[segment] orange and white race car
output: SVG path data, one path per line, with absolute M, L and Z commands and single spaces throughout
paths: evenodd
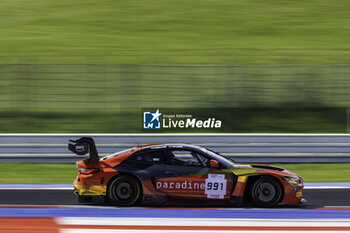
M 285 169 L 273 166 L 254 164 L 244 165 L 236 163 L 206 148 L 187 144 L 151 144 L 138 146 L 100 158 L 97 152 L 93 138 L 83 137 L 76 141 L 70 140 L 68 148 L 76 154 L 83 155 L 89 153 L 89 158 L 76 163 L 78 170 L 78 175 L 74 182 L 74 188 L 80 202 L 100 201 L 109 202 L 119 206 L 165 204 L 171 199 L 181 199 L 207 201 L 217 200 L 234 205 L 249 203 L 262 207 L 270 207 L 278 204 L 287 205 L 297 204 L 302 202 L 303 179 L 294 173 Z

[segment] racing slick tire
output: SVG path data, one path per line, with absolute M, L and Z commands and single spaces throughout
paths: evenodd
M 260 207 L 272 207 L 278 204 L 282 196 L 282 189 L 279 183 L 274 178 L 265 176 L 258 179 L 252 184 L 250 191 L 250 200 L 256 205 Z
M 139 183 L 134 177 L 126 175 L 122 175 L 117 177 L 113 179 L 109 186 L 108 193 L 108 197 L 111 202 L 116 205 L 121 206 L 130 206 L 134 205 L 138 203 L 141 197 L 141 187 Z

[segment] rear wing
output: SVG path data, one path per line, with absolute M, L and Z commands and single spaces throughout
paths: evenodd
M 99 157 L 94 140 L 90 137 L 83 137 L 79 139 L 74 141 L 75 140 L 69 140 L 68 149 L 74 153 L 78 155 L 84 155 L 88 153 L 89 153 L 89 158 L 88 163 L 98 162 L 99 161 Z

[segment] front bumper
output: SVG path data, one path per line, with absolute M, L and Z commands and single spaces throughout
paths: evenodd
M 290 205 L 302 203 L 303 199 L 303 184 L 289 184 L 285 186 L 285 190 L 284 197 L 281 203 L 283 205 Z

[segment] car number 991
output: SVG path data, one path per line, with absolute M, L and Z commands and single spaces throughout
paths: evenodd
M 220 187 L 220 190 L 223 190 L 224 186 L 222 182 L 208 182 L 207 185 L 207 190 L 219 190 Z

